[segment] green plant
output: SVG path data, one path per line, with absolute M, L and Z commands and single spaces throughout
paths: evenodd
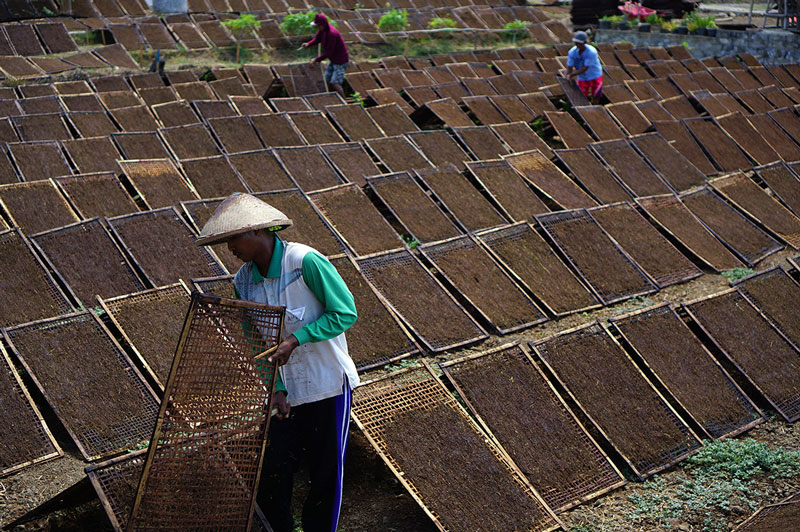
M 532 124 L 532 127 L 537 134 L 541 137 L 544 135 L 545 122 L 543 118 L 539 117 L 534 120 Z
M 434 17 L 429 21 L 428 25 L 428 29 L 435 30 L 442 30 L 451 29 L 456 27 L 456 22 L 452 18 L 448 17 Z
M 256 19 L 255 15 L 248 13 L 244 13 L 238 17 L 223 21 L 221 24 L 231 31 L 235 35 L 241 35 L 246 37 L 254 34 L 256 30 L 260 29 L 261 25 L 260 21 Z
M 716 27 L 713 16 L 705 17 L 701 15 L 696 11 L 692 11 L 684 16 L 687 28 L 691 31 L 700 28 L 711 28 Z
M 677 27 L 677 23 L 675 21 L 663 20 L 662 21 L 660 25 L 660 26 L 665 29 L 669 31 L 673 30 Z
M 283 18 L 279 26 L 283 33 L 289 35 L 306 35 L 315 33 L 314 27 L 311 25 L 316 15 L 316 13 L 312 11 L 304 13 L 296 13 L 290 14 Z
M 767 475 L 771 478 L 790 478 L 798 474 L 800 466 L 800 451 L 788 451 L 780 447 L 771 450 L 765 443 L 756 441 L 751 438 L 740 440 L 732 440 L 704 442 L 704 446 L 698 453 L 687 460 L 688 466 L 701 470 L 703 475 L 712 476 L 724 476 L 740 481 L 749 481 L 758 475 Z
M 734 282 L 745 277 L 754 273 L 754 269 L 737 267 L 720 273 L 730 282 Z
M 617 24 L 623 22 L 624 22 L 628 19 L 623 15 L 613 15 L 609 16 L 606 16 L 601 18 L 600 20 L 604 20 L 608 21 L 612 24 Z
M 600 529 L 595 526 L 597 525 L 589 524 L 582 524 L 568 528 L 568 532 L 600 532 Z
M 503 33 L 504 37 L 509 40 L 524 39 L 528 34 L 527 27 L 531 25 L 532 22 L 516 19 L 505 24 L 503 28 L 504 32 Z
M 716 28 L 715 18 L 712 14 L 712 16 L 702 17 L 698 17 L 698 24 L 700 24 L 700 27 L 707 28 Z
M 253 36 L 257 30 L 261 28 L 261 22 L 255 18 L 254 14 L 244 13 L 238 17 L 223 21 L 222 25 L 230 31 L 234 36 L 236 40 L 236 46 L 235 61 L 238 63 L 240 59 L 241 49 L 241 41 Z
M 645 18 L 645 22 L 654 26 L 660 26 L 664 20 L 664 19 L 657 14 L 658 13 L 654 13 L 649 15 Z
M 748 507 L 752 511 L 758 507 L 762 494 L 754 488 L 754 480 L 767 476 L 771 478 L 788 478 L 798 476 L 800 469 L 800 451 L 787 451 L 782 448 L 771 449 L 765 444 L 748 438 L 743 440 L 705 441 L 702 449 L 686 461 L 685 475 L 674 480 L 670 490 L 662 477 L 655 477 L 642 485 L 641 490 L 628 497 L 636 508 L 626 516 L 634 522 L 656 524 L 668 529 L 675 520 L 686 520 L 692 513 L 702 520 L 702 530 L 706 532 L 720 532 L 728 530 L 726 524 L 715 518 L 715 511 L 729 512 L 734 504 Z
M 410 249 L 414 249 L 420 245 L 420 242 L 415 238 L 411 236 L 403 235 L 403 239 Z
M 362 107 L 365 106 L 365 101 L 364 99 L 359 92 L 355 92 L 351 94 L 351 98 L 352 98 L 354 102 L 362 106 Z
M 418 362 L 414 360 L 408 359 L 404 359 L 389 365 L 385 368 L 391 372 L 396 372 L 405 369 L 417 366 Z
M 632 298 L 625 304 L 623 308 L 627 311 L 633 311 L 641 309 L 653 305 L 654 303 L 651 299 L 645 296 L 637 296 Z
M 407 10 L 392 9 L 381 16 L 378 22 L 378 28 L 383 32 L 396 32 L 405 30 L 408 25 L 408 15 Z

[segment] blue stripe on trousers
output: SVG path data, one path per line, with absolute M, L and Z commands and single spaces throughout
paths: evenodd
M 341 505 L 343 490 L 344 466 L 349 432 L 350 412 L 352 397 L 352 392 L 346 375 L 345 374 L 343 385 L 343 393 L 336 398 L 336 408 L 337 428 L 339 432 L 338 447 L 338 468 L 337 472 L 338 478 L 336 492 L 334 498 L 331 532 L 336 532 L 341 509 Z

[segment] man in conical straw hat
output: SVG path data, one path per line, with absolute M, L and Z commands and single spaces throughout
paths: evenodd
M 234 283 L 237 297 L 253 302 L 286 307 L 284 337 L 276 351 L 268 360 L 279 364 L 279 380 L 274 401 L 278 411 L 270 426 L 270 436 L 258 493 L 258 502 L 275 532 L 292 532 L 294 525 L 291 502 L 294 469 L 299 459 L 304 458 L 309 462 L 311 488 L 303 508 L 302 523 L 305 532 L 332 532 L 336 530 L 341 504 L 344 459 L 347 442 L 352 388 L 358 385 L 359 377 L 348 351 L 344 333 L 357 319 L 353 297 L 333 265 L 317 251 L 302 244 L 282 241 L 275 233 L 292 225 L 292 221 L 280 211 L 251 195 L 235 193 L 224 200 L 204 226 L 197 241 L 198 246 L 227 242 L 228 249 L 244 263 L 235 276 Z

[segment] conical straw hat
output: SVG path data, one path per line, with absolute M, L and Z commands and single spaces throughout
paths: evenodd
M 281 230 L 292 225 L 292 221 L 283 213 L 277 209 L 249 194 L 234 193 L 223 201 L 204 225 L 196 242 L 199 245 L 207 245 L 221 243 L 231 237 L 248 231 L 269 228 L 274 231 Z

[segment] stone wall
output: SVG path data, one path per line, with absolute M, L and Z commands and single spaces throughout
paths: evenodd
M 717 57 L 742 53 L 751 53 L 766 65 L 781 63 L 800 63 L 800 35 L 781 30 L 761 30 L 739 31 L 718 29 L 715 37 L 654 32 L 639 32 L 635 29 L 631 30 L 617 30 L 597 29 L 594 36 L 595 42 L 611 42 L 628 41 L 639 47 L 681 45 L 685 43 L 692 55 L 698 58 Z

